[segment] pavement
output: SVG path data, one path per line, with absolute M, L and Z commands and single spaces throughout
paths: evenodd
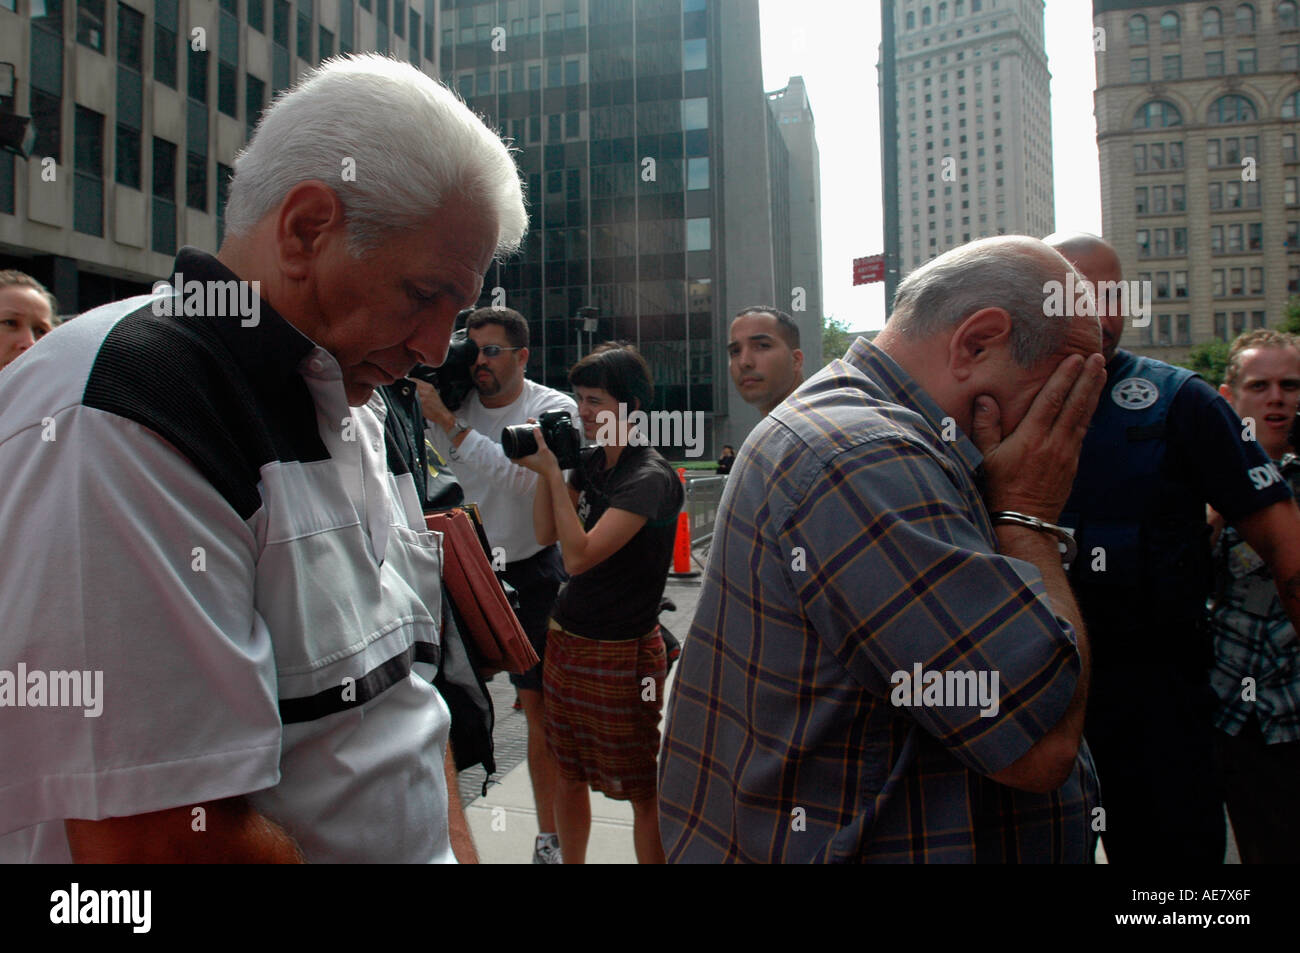
M 512 709 L 516 693 L 503 672 L 488 683 L 496 714 L 494 738 L 498 771 L 483 793 L 484 770 L 480 767 L 471 768 L 460 776 L 460 795 L 482 864 L 530 864 L 534 841 L 538 830 L 526 760 L 526 722 L 523 712 Z M 633 848 L 631 804 L 591 793 L 592 825 L 587 857 L 588 863 L 616 864 L 636 862 Z M 664 594 L 674 601 L 678 610 L 661 615 L 660 621 L 684 644 L 699 599 L 702 577 L 683 579 L 669 577 Z M 1240 858 L 1225 811 L 1228 840 L 1226 863 L 1240 864 Z M 676 665 L 665 687 L 665 712 L 677 671 Z M 1099 843 L 1096 856 L 1097 863 L 1107 863 L 1104 850 Z

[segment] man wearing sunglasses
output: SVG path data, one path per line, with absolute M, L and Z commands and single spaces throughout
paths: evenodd
M 560 409 L 577 418 L 576 402 L 560 392 L 526 379 L 529 333 L 526 319 L 514 309 L 484 307 L 469 314 L 465 327 L 480 351 L 471 372 L 475 387 L 455 414 L 448 410 L 432 386 L 417 381 L 423 411 L 435 446 L 463 485 L 467 498 L 478 503 L 493 555 L 494 570 L 519 593 L 519 619 L 540 659 L 544 656 L 547 624 L 559 587 L 566 577 L 557 545 L 539 546 L 533 532 L 532 504 L 537 478 L 533 472 L 513 464 L 504 454 L 500 440 L 503 429 Z M 559 863 L 560 856 L 553 809 L 556 767 L 545 737 L 541 662 L 526 674 L 509 676 L 517 690 L 528 723 L 528 761 L 540 828 L 533 857 L 534 863 Z

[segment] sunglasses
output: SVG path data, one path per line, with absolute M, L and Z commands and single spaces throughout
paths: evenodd
M 511 351 L 523 349 L 521 347 L 504 347 L 496 345 L 487 345 L 477 348 L 480 354 L 488 358 L 493 358 L 497 357 L 504 351 Z

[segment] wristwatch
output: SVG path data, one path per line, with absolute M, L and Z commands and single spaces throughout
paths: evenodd
M 449 437 L 453 440 L 462 433 L 472 428 L 466 423 L 466 422 L 459 418 L 454 418 L 454 427 L 449 433 Z
M 1013 511 L 1000 511 L 990 514 L 990 518 L 994 525 L 1002 524 L 1019 525 L 1054 536 L 1065 548 L 1063 562 L 1070 565 L 1077 556 L 1077 545 L 1072 533 L 1066 528 L 1029 515 Z

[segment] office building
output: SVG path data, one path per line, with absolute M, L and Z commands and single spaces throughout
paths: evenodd
M 883 138 L 883 159 L 888 293 L 911 270 L 952 248 L 975 239 L 1000 234 L 1048 235 L 1054 228 L 1049 76 L 1045 52 L 1043 0 L 883 0 L 880 73 Z
M 1104 32 L 1106 50 L 1097 52 L 1097 114 L 1104 235 L 1120 253 L 1126 278 L 1150 281 L 1153 296 L 1151 324 L 1126 330 L 1125 345 L 1168 361 L 1184 361 L 1194 345 L 1213 339 L 1228 341 L 1245 330 L 1279 324 L 1289 296 L 1300 293 L 1300 10 L 1295 0 L 1267 0 L 1255 3 L 1166 3 L 1094 0 L 1094 24 Z

